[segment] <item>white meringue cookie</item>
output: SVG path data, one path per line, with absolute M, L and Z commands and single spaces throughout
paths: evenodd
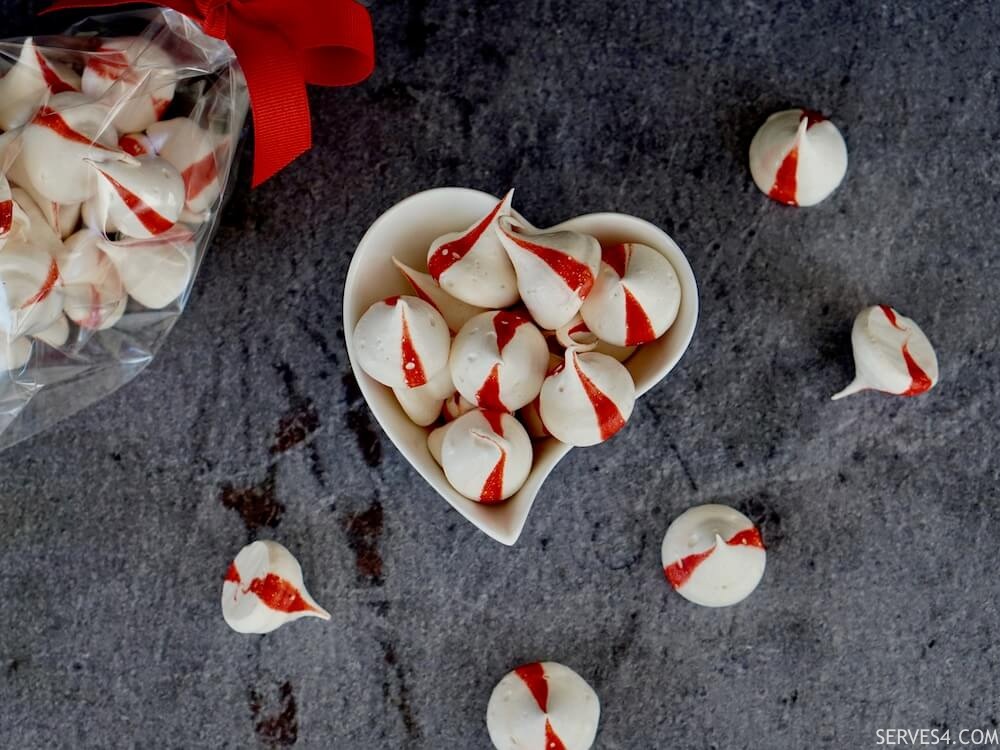
M 581 346 L 567 347 L 563 365 L 545 379 L 540 394 L 539 410 L 544 424 L 549 433 L 562 442 L 579 447 L 594 445 L 607 440 L 624 427 L 632 412 L 635 400 L 635 386 L 631 374 L 622 364 L 613 358 Z
M 551 337 L 555 338 L 556 344 L 561 347 L 560 352 L 570 346 L 578 345 L 589 346 L 593 345 L 593 351 L 610 356 L 620 362 L 625 362 L 636 350 L 638 346 L 616 346 L 600 339 L 590 330 L 580 315 L 576 315 L 569 323 L 553 332 L 549 332 L 550 340 L 550 351 L 553 347 Z
M 416 295 L 433 306 L 441 313 L 452 332 L 456 334 L 469 319 L 485 311 L 484 308 L 469 304 L 453 297 L 442 289 L 429 274 L 423 273 L 408 266 L 397 259 L 393 257 L 393 263 L 408 282 Z
M 12 339 L 4 332 L 0 330 L 0 372 L 10 372 L 20 370 L 25 366 L 31 357 L 32 349 L 32 340 L 27 337 L 20 337 Z
M 8 131 L 22 126 L 30 120 L 49 95 L 80 90 L 80 77 L 69 67 L 48 59 L 29 36 L 23 43 L 17 62 L 0 80 L 0 130 Z
M 418 298 L 410 296 L 400 296 L 385 299 L 372 305 L 359 320 L 354 332 L 354 339 L 359 365 L 370 377 L 391 388 L 415 388 L 425 385 L 447 367 L 450 345 L 450 334 L 444 319 L 434 307 Z
M 601 340 L 616 346 L 635 346 L 650 342 L 662 336 L 676 319 L 680 304 L 681 290 L 677 274 L 668 259 L 653 248 L 637 243 L 620 243 L 602 248 L 602 263 L 592 291 L 583 303 L 580 312 L 589 329 Z
M 522 300 L 537 323 L 544 329 L 557 329 L 569 322 L 579 311 L 584 299 L 591 292 L 601 259 L 601 248 L 597 240 L 591 236 L 571 231 L 532 231 L 511 217 L 498 218 L 496 232 L 516 271 L 517 286 Z
M 113 123 L 120 132 L 141 132 L 160 119 L 173 100 L 177 77 L 176 65 L 171 57 L 158 45 L 141 37 L 122 37 L 103 41 L 101 47 L 90 54 L 81 79 L 82 92 L 89 97 L 102 100 L 112 108 Z
M 517 282 L 513 266 L 494 231 L 498 218 L 510 214 L 513 191 L 509 191 L 487 216 L 464 231 L 446 234 L 436 239 L 431 245 L 428 256 L 428 273 L 450 295 L 469 304 L 492 308 L 507 307 L 517 302 L 518 296 Z
M 205 214 L 214 206 L 222 191 L 222 175 L 231 146 L 230 139 L 211 132 L 189 118 L 181 117 L 152 124 L 146 131 L 151 145 L 160 157 L 171 163 L 181 173 L 186 189 L 186 206 L 189 211 L 198 214 Z
M 169 162 L 157 157 L 141 157 L 136 165 L 111 162 L 92 165 L 98 176 L 98 186 L 93 205 L 97 223 L 102 230 L 112 227 L 128 237 L 144 239 L 160 235 L 172 229 L 179 219 L 184 206 L 184 183 L 179 173 Z
M 840 185 L 846 173 L 848 160 L 846 145 L 840 132 L 833 123 L 814 111 L 803 109 L 791 109 L 771 115 L 754 136 L 749 151 L 750 170 L 754 181 L 760 190 L 776 201 L 793 206 L 812 206 L 822 201 Z
M 101 249 L 101 235 L 89 229 L 83 229 L 70 236 L 66 241 L 64 250 L 57 257 L 64 295 L 63 310 L 67 317 L 82 328 L 88 330 L 104 330 L 115 325 L 124 314 L 128 298 L 116 268 L 110 259 Z
M 236 632 L 261 634 L 271 632 L 286 623 L 307 616 L 330 620 L 330 614 L 316 603 L 305 588 L 301 568 L 294 556 L 282 545 L 271 541 L 257 541 L 243 548 L 228 569 L 223 585 L 221 601 L 223 616 L 227 624 Z
M 31 181 L 25 166 L 25 159 L 19 155 L 13 159 L 7 172 L 7 176 L 11 183 L 24 190 L 38 207 L 45 220 L 60 238 L 64 239 L 74 232 L 79 224 L 81 213 L 81 203 L 60 204 L 49 200 L 40 194 Z
M 488 410 L 512 412 L 532 401 L 538 394 L 545 377 L 549 354 L 544 337 L 525 313 L 501 310 L 481 313 L 468 321 L 459 332 L 452 344 L 449 366 L 456 390 L 468 401 Z
M 694 603 L 710 607 L 730 606 L 746 598 L 758 585 L 763 575 L 766 561 L 766 552 L 760 533 L 751 520 L 733 508 L 717 504 L 706 504 L 689 509 L 679 516 L 669 527 L 663 541 L 661 556 L 665 574 L 670 585 L 685 598 Z
M 487 727 L 491 741 L 497 750 L 590 750 L 595 740 L 600 718 L 600 703 L 597 695 L 587 682 L 571 669 L 555 662 L 543 662 L 521 666 L 504 677 L 494 689 L 487 706 Z
M 929 340 L 913 320 L 903 316 L 887 305 L 879 305 L 863 309 L 856 318 L 852 330 L 852 343 L 856 374 L 854 381 L 831 398 L 836 400 L 867 389 L 873 389 L 896 395 L 915 396 L 930 390 L 939 380 L 939 372 L 936 354 Z
M 100 247 L 113 262 L 128 294 L 139 303 L 150 309 L 162 309 L 179 298 L 188 288 L 194 272 L 197 252 L 194 235 L 185 227 L 178 225 L 168 232 L 150 239 L 140 240 L 123 239 L 119 241 L 101 240 Z
M 55 348 L 59 348 L 65 345 L 69 338 L 70 331 L 68 319 L 65 315 L 60 315 L 50 327 L 42 331 L 33 334 L 32 338 L 39 340 Z
M 118 136 L 110 121 L 107 107 L 91 101 L 84 95 L 75 93 L 61 93 L 52 97 L 47 105 L 43 106 L 23 131 L 21 137 L 21 155 L 33 188 L 46 199 L 61 204 L 81 203 L 91 197 L 97 189 L 97 176 L 91 162 L 123 161 L 135 164 L 135 160 L 116 147 Z
M 444 401 L 455 389 L 451 379 L 450 372 L 447 367 L 429 381 L 426 385 L 415 388 L 393 388 L 393 392 L 404 411 L 411 420 L 419 426 L 427 426 L 435 422 L 441 414 Z
M 456 391 L 444 401 L 442 409 L 441 415 L 446 422 L 451 422 L 466 413 L 476 408 L 476 405 L 468 401 Z
M 472 500 L 487 504 L 497 503 L 510 497 L 523 485 L 531 469 L 533 452 L 530 439 L 523 427 L 514 417 L 508 414 L 477 409 L 464 415 L 429 435 L 429 449 L 440 463 L 449 482 L 462 495 Z

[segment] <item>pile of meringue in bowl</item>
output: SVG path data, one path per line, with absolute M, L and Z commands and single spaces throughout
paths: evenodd
M 351 362 L 366 400 L 388 435 L 419 472 L 450 504 L 487 534 L 508 545 L 516 542 L 542 481 L 571 447 L 595 445 L 612 437 L 627 424 L 636 399 L 671 371 L 689 344 L 697 317 L 697 288 L 689 264 L 677 245 L 657 227 L 633 216 L 609 213 L 580 216 L 548 229 L 537 229 L 511 207 L 512 193 L 500 199 L 467 189 L 443 188 L 414 195 L 391 209 L 370 228 L 353 258 L 346 285 L 344 323 Z
M 195 271 L 215 223 L 236 140 L 247 110 L 245 85 L 226 44 L 207 37 L 179 14 L 151 12 L 141 36 L 69 36 L 41 44 L 32 39 L 0 44 L 0 379 L 0 442 L 8 446 L 106 394 L 141 371 L 184 306 Z M 17 429 L 6 430 L 20 416 Z

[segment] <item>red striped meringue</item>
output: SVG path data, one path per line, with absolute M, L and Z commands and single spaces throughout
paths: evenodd
M 488 410 L 512 412 L 531 402 L 538 394 L 545 377 L 549 354 L 544 337 L 525 313 L 501 310 L 481 313 L 468 321 L 459 332 L 452 344 L 449 366 L 455 388 L 466 400 Z
M 15 214 L 16 207 L 14 202 L 10 184 L 4 175 L 0 173 L 0 249 L 2 249 L 14 228 Z
M 359 320 L 354 332 L 354 343 L 359 365 L 370 377 L 391 388 L 415 388 L 425 385 L 447 367 L 450 347 L 450 337 L 447 325 L 438 311 L 431 305 L 414 296 L 399 296 L 385 299 L 372 305 Z
M 485 311 L 484 308 L 469 304 L 458 299 L 445 292 L 430 275 L 416 270 L 393 257 L 393 263 L 410 285 L 416 295 L 433 306 L 441 313 L 452 332 L 456 334 L 470 318 Z
M 0 80 L 0 130 L 9 131 L 24 125 L 32 118 L 48 96 L 70 91 L 80 91 L 80 78 L 70 67 L 50 60 L 34 43 L 30 36 L 23 43 L 17 62 Z
M 101 248 L 102 235 L 89 229 L 83 229 L 70 236 L 65 242 L 65 249 L 57 258 L 64 291 L 63 310 L 67 317 L 82 328 L 88 330 L 104 330 L 113 326 L 121 319 L 127 305 L 128 297 L 115 266 Z
M 516 271 L 518 291 L 523 302 L 537 323 L 544 329 L 557 329 L 569 322 L 579 311 L 585 298 L 591 292 L 600 263 L 601 251 L 599 243 L 592 236 L 570 231 L 533 231 L 508 215 L 498 220 L 496 232 Z
M 188 211 L 201 218 L 212 208 L 221 193 L 223 175 L 220 173 L 227 161 L 231 140 L 209 132 L 191 119 L 182 117 L 151 124 L 147 129 L 148 143 L 159 156 L 174 166 L 182 176 L 185 187 L 185 204 Z
M 541 390 L 539 408 L 542 420 L 549 433 L 562 442 L 579 447 L 594 445 L 609 439 L 623 427 L 632 413 L 635 399 L 635 385 L 630 373 L 622 364 L 613 358 L 581 346 L 573 346 L 566 349 L 563 365 L 545 379 Z
M 92 206 L 98 228 L 106 230 L 113 229 L 131 238 L 144 239 L 161 235 L 172 229 L 179 219 L 184 206 L 184 183 L 178 171 L 166 160 L 156 157 L 140 157 L 136 165 L 113 162 L 91 164 L 98 175 L 98 188 Z
M 119 131 L 132 133 L 144 130 L 163 116 L 173 99 L 178 75 L 176 63 L 160 46 L 147 39 L 138 37 L 122 37 L 103 41 L 102 46 L 90 54 L 81 79 L 81 87 L 84 94 L 93 99 L 99 99 L 113 108 L 113 124 Z
M 428 273 L 448 294 L 469 304 L 490 308 L 502 308 L 515 304 L 518 299 L 517 279 L 510 261 L 494 231 L 498 218 L 510 215 L 512 190 L 487 215 L 464 231 L 445 234 L 432 242 L 428 255 Z
M 532 465 L 533 451 L 530 439 L 522 425 L 510 414 L 477 409 L 467 413 L 445 426 L 431 433 L 429 440 L 431 452 L 439 461 L 450 484 L 464 497 L 486 504 L 498 503 L 516 493 L 526 480 Z
M 664 256 L 653 248 L 637 243 L 619 243 L 602 248 L 602 263 L 593 289 L 579 310 L 586 325 L 600 340 L 616 346 L 635 346 L 650 342 L 662 336 L 676 319 L 680 304 L 680 284 L 674 268 Z
M 126 290 L 131 297 L 144 306 L 151 309 L 162 309 L 179 298 L 187 289 L 194 271 L 197 250 L 193 233 L 179 223 L 170 231 L 149 239 L 100 240 L 99 245 L 114 264 Z

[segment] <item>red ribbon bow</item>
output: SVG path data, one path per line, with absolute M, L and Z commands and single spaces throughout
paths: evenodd
M 157 4 L 175 9 L 199 23 L 207 34 L 228 42 L 235 52 L 247 81 L 252 107 L 256 143 L 254 161 L 253 186 L 257 186 L 278 172 L 311 147 L 312 137 L 306 83 L 328 86 L 351 85 L 367 78 L 374 66 L 374 43 L 370 18 L 366 9 L 353 0 L 157 0 Z M 44 12 L 72 8 L 93 8 L 127 4 L 136 0 L 58 0 Z

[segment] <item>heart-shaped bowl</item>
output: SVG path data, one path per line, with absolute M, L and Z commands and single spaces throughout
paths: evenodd
M 390 389 L 371 378 L 359 367 L 353 344 L 353 332 L 357 322 L 370 305 L 389 296 L 414 293 L 392 263 L 393 256 L 415 268 L 424 269 L 430 243 L 444 233 L 463 230 L 486 215 L 499 202 L 497 197 L 475 190 L 451 187 L 428 190 L 411 196 L 389 209 L 372 224 L 358 245 L 349 268 L 344 295 L 344 331 L 352 369 L 369 407 L 388 437 L 423 478 L 462 515 L 495 540 L 511 546 L 516 542 L 544 480 L 572 447 L 551 438 L 536 442 L 532 469 L 523 487 L 507 501 L 491 506 L 469 500 L 455 491 L 430 453 L 426 442 L 430 428 L 419 427 L 409 420 Z M 664 336 L 639 348 L 625 363 L 635 380 L 637 396 L 642 395 L 664 378 L 676 365 L 692 340 L 698 313 L 697 286 L 691 267 L 676 243 L 659 228 L 639 218 L 617 213 L 596 213 L 572 218 L 553 229 L 569 229 L 592 235 L 604 245 L 628 241 L 650 245 L 668 258 L 678 275 L 682 296 L 677 319 Z M 627 427 L 615 441 L 627 441 Z

